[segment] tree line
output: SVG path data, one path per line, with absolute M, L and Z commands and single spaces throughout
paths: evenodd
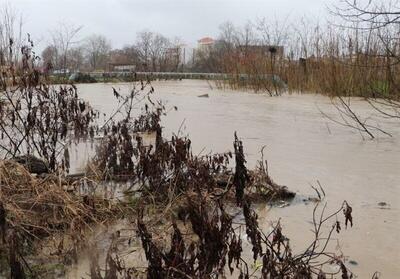
M 172 39 L 156 32 L 146 30 L 137 33 L 132 43 L 120 48 L 113 48 L 109 39 L 102 35 L 95 34 L 85 38 L 81 37 L 81 26 L 61 24 L 57 29 L 50 33 L 50 42 L 40 55 L 43 69 L 47 71 L 105 71 L 110 70 L 110 65 L 119 64 L 135 65 L 135 70 L 156 72 L 175 71 L 226 73 L 233 77 L 226 82 L 229 87 L 248 87 L 257 91 L 267 91 L 273 94 L 278 92 L 278 87 L 284 84 L 289 91 L 316 92 L 324 94 L 346 96 L 379 97 L 398 101 L 400 97 L 400 82 L 399 69 L 400 55 L 399 32 L 398 28 L 400 11 L 396 5 L 400 1 L 363 1 L 355 3 L 351 1 L 342 1 L 336 6 L 332 6 L 330 20 L 317 20 L 305 17 L 298 19 L 285 18 L 277 20 L 265 19 L 252 20 L 241 26 L 237 26 L 230 22 L 226 22 L 220 25 L 218 34 L 211 45 L 185 52 L 181 39 Z M 0 28 L 0 53 L 6 53 L 2 49 L 8 46 L 10 38 L 17 40 L 12 44 L 16 49 L 21 44 L 23 33 L 18 17 L 8 9 L 2 12 Z M 19 51 L 14 51 L 6 57 L 0 55 L 0 59 L 16 59 Z M 277 76 L 281 82 L 277 83 Z
M 47 69 L 62 71 L 67 69 L 71 71 L 105 71 L 110 69 L 110 65 L 116 65 L 120 64 L 129 65 L 135 65 L 137 70 L 150 71 L 168 71 L 176 70 L 181 63 L 178 50 L 179 46 L 179 41 L 169 39 L 161 34 L 149 31 L 142 31 L 137 34 L 135 44 L 127 45 L 122 48 L 112 48 L 112 42 L 102 34 L 94 34 L 83 39 L 79 39 L 79 32 L 82 27 L 66 26 L 62 26 L 51 34 L 52 39 L 50 44 L 42 51 L 41 55 L 44 67 Z

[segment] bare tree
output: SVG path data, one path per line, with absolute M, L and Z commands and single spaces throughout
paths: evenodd
M 160 71 L 164 69 L 166 59 L 165 54 L 166 49 L 170 47 L 171 45 L 170 41 L 165 37 L 161 34 L 148 31 L 143 31 L 138 33 L 137 38 L 136 47 L 138 51 L 142 61 L 145 70 L 149 70 L 149 63 L 152 71 Z
M 22 17 L 8 4 L 6 4 L 0 8 L 0 65 L 14 65 L 18 59 L 20 55 L 20 49 L 22 45 Z
M 67 67 L 72 70 L 75 71 L 81 70 L 81 69 L 85 67 L 85 51 L 83 47 L 81 46 L 76 46 L 78 47 L 69 48 L 67 57 L 68 57 L 67 63 Z
M 49 69 L 53 68 L 57 66 L 58 58 L 58 54 L 56 46 L 50 45 L 43 50 L 41 55 L 43 66 Z
M 51 32 L 52 39 L 54 48 L 56 47 L 59 59 L 59 63 L 58 67 L 66 74 L 69 50 L 73 45 L 78 43 L 77 36 L 80 31 L 84 26 L 79 26 L 77 27 L 73 25 L 65 23 L 60 23 L 59 28 Z
M 178 72 L 180 67 L 185 63 L 184 51 L 184 45 L 181 39 L 177 37 L 175 37 L 171 43 L 170 42 L 171 46 L 168 48 L 167 53 L 166 61 L 169 72 L 170 71 Z
M 354 29 L 358 32 L 362 32 L 367 33 L 367 37 L 365 55 L 373 58 L 382 62 L 380 66 L 382 75 L 382 84 L 378 87 L 371 84 L 373 95 L 366 99 L 375 110 L 385 117 L 400 119 L 400 79 L 397 73 L 400 65 L 400 46 L 399 39 L 400 31 L 399 27 L 400 23 L 400 1 L 396 0 L 382 1 L 377 0 L 357 1 L 343 0 L 341 5 L 335 7 L 331 12 L 336 16 L 344 20 L 344 26 L 349 29 Z M 371 44 L 371 37 L 377 38 L 375 44 Z M 360 51 L 359 43 L 357 39 L 356 53 Z M 378 50 L 371 51 L 372 47 Z
M 219 26 L 219 37 L 218 39 L 222 42 L 223 42 L 227 49 L 229 49 L 233 46 L 237 44 L 238 40 L 237 35 L 237 29 L 233 24 L 232 22 L 228 21 Z
M 152 70 L 155 71 L 163 71 L 165 70 L 166 62 L 165 51 L 170 47 L 170 43 L 168 39 L 162 35 L 160 34 L 155 34 L 153 38 L 150 50 L 150 55 L 152 66 Z
M 147 71 L 149 66 L 150 56 L 150 50 L 152 42 L 153 34 L 152 32 L 148 31 L 142 31 L 137 34 L 136 45 L 137 46 L 135 46 L 138 51 L 141 60 L 143 65 L 144 70 Z
M 107 38 L 101 35 L 92 35 L 86 39 L 86 42 L 84 47 L 86 52 L 86 56 L 90 67 L 92 70 L 96 70 L 100 68 L 104 69 L 106 66 L 110 51 L 111 51 L 111 44 Z
M 333 11 L 334 15 L 338 15 L 341 17 L 347 22 L 354 23 L 358 24 L 356 28 L 363 28 L 370 29 L 371 27 L 376 29 L 385 28 L 391 25 L 398 25 L 400 22 L 400 9 L 398 0 L 381 0 L 356 1 L 344 0 L 341 1 L 342 5 L 336 6 Z
M 122 52 L 123 56 L 125 56 L 127 63 L 134 64 L 138 64 L 139 62 L 139 53 L 137 49 L 133 46 L 125 46 L 124 48 L 123 46 Z

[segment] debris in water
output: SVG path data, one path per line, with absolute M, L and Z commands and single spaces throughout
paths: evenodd
M 349 263 L 350 264 L 356 266 L 358 265 L 358 262 L 354 260 L 350 260 Z

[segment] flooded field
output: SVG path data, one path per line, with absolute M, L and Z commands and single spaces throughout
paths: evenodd
M 266 204 L 257 207 L 261 226 L 267 230 L 270 222 L 282 218 L 283 230 L 290 239 L 293 248 L 300 251 L 305 248 L 312 236 L 311 229 L 311 220 L 314 204 L 302 201 L 315 194 L 310 185 L 316 185 L 317 180 L 322 184 L 327 195 L 328 208 L 332 210 L 339 208 L 345 199 L 353 206 L 354 227 L 340 233 L 340 248 L 334 240 L 333 249 L 339 249 L 354 262 L 349 267 L 361 278 L 370 278 L 375 271 L 380 271 L 382 278 L 397 278 L 400 273 L 400 245 L 398 238 L 400 227 L 400 121 L 379 118 L 379 125 L 393 134 L 392 138 L 382 136 L 375 140 L 364 140 L 358 132 L 335 124 L 323 117 L 320 111 L 335 116 L 336 112 L 328 98 L 317 95 L 284 95 L 280 97 L 273 97 L 245 92 L 217 90 L 213 84 L 203 81 L 190 81 L 153 82 L 154 97 L 163 100 L 172 111 L 163 119 L 164 136 L 169 137 L 172 133 L 189 134 L 192 140 L 192 145 L 195 153 L 224 152 L 232 149 L 233 134 L 236 130 L 243 141 L 249 167 L 253 168 L 260 157 L 260 149 L 265 146 L 265 155 L 268 160 L 270 174 L 278 184 L 286 185 L 298 195 L 290 206 L 269 208 Z M 131 88 L 131 84 L 88 84 L 78 86 L 82 97 L 88 100 L 97 109 L 110 115 L 115 107 L 112 87 L 127 93 Z M 366 116 L 373 113 L 367 104 L 359 100 L 353 100 L 353 107 L 356 112 Z M 173 111 L 172 106 L 178 106 L 178 111 Z M 197 97 L 208 93 L 208 97 Z

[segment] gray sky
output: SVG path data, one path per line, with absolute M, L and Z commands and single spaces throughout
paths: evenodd
M 94 33 L 102 34 L 111 40 L 113 47 L 119 47 L 134 42 L 137 32 L 146 29 L 159 32 L 171 38 L 177 37 L 190 45 L 195 45 L 196 40 L 205 36 L 215 37 L 218 33 L 219 24 L 229 20 L 236 25 L 244 24 L 249 20 L 254 20 L 258 18 L 295 18 L 304 15 L 316 18 L 324 18 L 327 14 L 325 7 L 335 0 L 140 0 L 7 0 L 0 0 L 0 4 L 11 3 L 12 7 L 23 15 L 24 23 L 24 31 L 31 33 L 35 41 L 39 43 L 39 48 L 49 42 L 49 31 L 55 29 L 60 22 L 72 23 L 77 26 L 84 25 L 80 34 L 81 38 Z

